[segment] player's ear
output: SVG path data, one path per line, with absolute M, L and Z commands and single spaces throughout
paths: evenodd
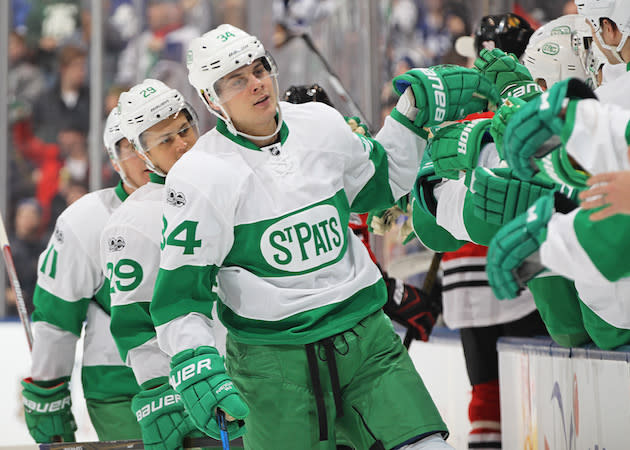
M 220 107 L 215 103 L 211 101 L 209 96 L 207 92 L 204 92 L 203 95 L 206 102 L 210 107 L 211 108 L 220 114 L 223 115 L 223 113 Z

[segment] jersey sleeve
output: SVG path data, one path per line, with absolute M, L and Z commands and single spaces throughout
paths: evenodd
M 436 216 L 436 220 L 437 224 L 449 232 L 455 239 L 463 241 L 472 242 L 482 245 L 488 245 L 496 232 L 501 227 L 486 222 L 475 215 L 473 197 L 466 186 L 464 176 L 456 180 L 445 180 L 434 189 L 434 194 L 437 201 Z
M 61 216 L 57 221 L 54 232 L 45 251 L 40 256 L 38 262 L 38 279 L 34 294 L 34 302 L 35 310 L 32 317 L 33 322 L 34 340 L 32 354 L 32 378 L 38 380 L 50 380 L 71 375 L 74 362 L 76 343 L 80 335 L 90 301 L 104 284 L 104 278 L 97 261 L 90 255 L 78 236 L 74 233 L 71 225 Z
M 233 220 L 236 201 L 235 193 L 228 189 L 213 193 L 211 198 L 199 189 L 192 180 L 203 180 L 207 175 L 202 172 L 207 162 L 196 163 L 189 160 L 186 165 L 173 168 L 167 177 L 166 188 L 168 200 L 164 203 L 160 266 L 156 281 L 150 312 L 155 326 L 160 347 L 170 356 L 183 350 L 204 345 L 211 345 L 215 342 L 210 321 L 213 301 L 217 298 L 214 289 L 218 270 L 229 251 L 234 239 Z M 220 160 L 211 163 L 220 164 Z
M 108 278 L 111 298 L 111 316 L 110 329 L 123 361 L 132 368 L 139 385 L 155 378 L 168 375 L 170 358 L 159 348 L 155 330 L 149 309 L 159 265 L 160 248 L 144 232 L 122 224 L 105 228 L 101 236 L 101 257 L 102 269 Z
M 395 201 L 411 191 L 426 144 L 424 140 L 393 119 L 387 117 L 384 125 L 375 138 L 368 137 L 351 132 L 349 127 L 342 122 L 338 131 L 340 147 L 344 152 L 345 161 L 344 174 L 344 188 L 353 212 L 363 213 L 372 210 L 385 209 L 393 205 Z
M 615 105 L 602 103 L 593 99 L 572 100 L 567 108 L 565 124 L 563 130 L 563 142 L 566 142 L 566 150 L 583 168 L 592 174 L 630 169 L 630 163 L 628 159 L 628 147 L 630 143 L 630 111 Z
M 567 278 L 574 280 L 586 279 L 595 284 L 607 283 L 630 275 L 630 264 L 627 259 L 619 256 L 630 253 L 630 237 L 624 232 L 630 225 L 630 216 L 618 214 L 600 221 L 590 221 L 591 212 L 578 208 L 567 214 L 554 213 L 548 225 L 547 236 L 540 249 L 541 260 L 542 264 Z

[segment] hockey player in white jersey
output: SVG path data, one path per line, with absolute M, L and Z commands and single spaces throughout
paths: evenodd
M 386 208 L 410 190 L 425 144 L 423 127 L 438 120 L 452 120 L 483 104 L 500 101 L 494 86 L 470 69 L 447 67 L 413 70 L 395 80 L 404 95 L 375 140 L 352 133 L 341 115 L 321 102 L 298 105 L 278 102 L 277 67 L 258 39 L 232 26 L 223 25 L 192 41 L 188 56 L 189 79 L 218 121 L 217 127 L 199 138 L 194 148 L 175 164 L 167 176 L 166 189 L 176 195 L 176 201 L 164 202 L 164 224 L 160 268 L 150 309 L 161 348 L 171 357 L 171 382 L 196 425 L 210 436 L 219 436 L 215 416 L 217 407 L 237 420 L 227 424 L 231 438 L 243 434 L 246 449 L 335 448 L 335 434 L 342 434 L 355 448 L 451 448 L 443 441 L 448 431 L 397 335 L 381 309 L 386 300 L 385 283 L 365 248 L 348 228 L 349 213 Z M 216 350 L 209 321 L 213 299 L 218 301 L 218 316 L 228 329 L 226 366 Z
M 38 279 L 34 297 L 35 310 L 32 317 L 34 336 L 31 376 L 22 382 L 26 422 L 30 433 L 37 442 L 52 442 L 60 438 L 67 442 L 73 442 L 76 426 L 71 409 L 69 381 L 74 363 L 76 342 L 86 321 L 83 355 L 82 384 L 91 421 L 100 440 L 134 439 L 140 437 L 140 429 L 130 408 L 132 396 L 140 390 L 132 372 L 120 358 L 110 331 L 110 287 L 101 270 L 98 255 L 100 233 L 111 214 L 135 189 L 148 181 L 148 174 L 142 161 L 137 158 L 129 143 L 119 132 L 117 116 L 113 111 L 107 119 L 104 139 L 112 164 L 123 180 L 117 186 L 89 193 L 68 207 L 59 217 L 47 248 L 40 257 Z
M 176 161 L 195 144 L 199 135 L 196 112 L 179 92 L 154 79 L 147 79 L 120 95 L 121 132 L 133 143 L 136 150 L 151 171 L 149 182 L 131 195 L 122 206 L 114 212 L 105 226 L 101 235 L 100 252 L 102 268 L 110 280 L 111 304 L 111 330 L 123 360 L 133 369 L 136 379 L 142 390 L 132 400 L 132 408 L 141 427 L 145 448 L 171 450 L 182 446 L 183 437 L 197 429 L 184 412 L 184 407 L 173 389 L 168 384 L 169 364 L 170 359 L 158 346 L 149 308 L 159 264 L 162 223 L 162 202 L 165 198 L 174 203 L 178 194 L 164 190 L 164 177 Z M 167 407 L 150 409 L 150 405 L 168 404 L 170 398 L 174 401 Z
M 602 84 L 595 92 L 600 101 L 621 106 L 626 109 L 630 109 L 630 96 L 623 95 L 630 81 L 630 32 L 630 0 L 574 0 L 578 8 L 579 14 L 586 16 L 592 25 L 594 42 L 605 55 L 609 63 L 621 67 L 626 66 L 626 71 L 613 79 Z

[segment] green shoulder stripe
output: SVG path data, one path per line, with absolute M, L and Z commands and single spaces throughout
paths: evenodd
M 351 211 L 359 213 L 365 213 L 373 210 L 386 209 L 394 205 L 395 201 L 393 197 L 389 183 L 389 177 L 387 153 L 382 145 L 377 141 L 369 137 L 357 135 L 361 140 L 366 150 L 369 151 L 369 159 L 374 164 L 375 172 L 372 177 L 355 197 L 351 205 Z
M 86 317 L 88 307 L 91 299 L 83 298 L 74 302 L 70 302 L 56 296 L 47 291 L 38 285 L 36 285 L 33 300 L 35 308 L 32 317 L 33 322 L 40 321 L 49 323 L 74 334 L 80 336 L 83 324 Z
M 111 309 L 111 331 L 119 351 L 122 360 L 126 361 L 128 352 L 132 349 L 140 346 L 152 338 L 156 335 L 152 320 L 149 312 L 150 302 L 137 302 L 125 305 L 115 306 Z
M 187 265 L 171 270 L 160 268 L 157 277 L 154 291 L 154 295 L 150 308 L 150 312 L 153 322 L 156 327 L 182 316 L 192 312 L 198 312 L 211 318 L 212 303 L 217 295 L 211 290 L 216 284 L 216 276 L 219 268 L 215 265 L 201 266 L 195 266 Z

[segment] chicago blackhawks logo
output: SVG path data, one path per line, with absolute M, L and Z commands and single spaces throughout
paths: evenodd
M 173 206 L 178 207 L 183 207 L 186 203 L 186 199 L 185 195 L 181 192 L 176 191 L 170 187 L 167 192 L 167 200 L 166 198 L 167 203 Z
M 290 216 L 280 220 L 269 227 L 263 234 L 261 240 L 261 251 L 264 258 L 272 267 L 292 272 L 300 272 L 313 269 L 333 262 L 340 258 L 345 242 L 345 234 L 336 208 L 330 205 L 320 205 Z

